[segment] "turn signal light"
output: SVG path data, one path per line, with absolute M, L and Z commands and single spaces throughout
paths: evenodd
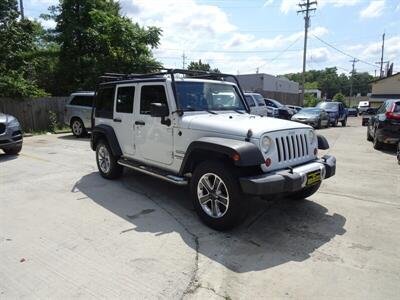
M 237 161 L 241 160 L 240 159 L 240 155 L 238 153 L 234 153 L 231 157 L 232 157 L 232 160 Z
M 268 167 L 271 165 L 272 161 L 270 158 L 267 158 L 265 161 L 265 165 Z

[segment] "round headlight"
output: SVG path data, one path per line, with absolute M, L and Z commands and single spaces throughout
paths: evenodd
M 12 118 L 8 123 L 7 126 L 10 127 L 19 127 L 20 125 L 20 124 L 16 118 Z
M 264 153 L 267 153 L 270 149 L 272 144 L 272 140 L 267 136 L 264 136 L 261 141 L 261 147 Z
M 312 130 L 310 130 L 308 135 L 310 143 L 313 143 L 311 144 L 315 143 L 316 137 L 316 135 L 314 131 Z

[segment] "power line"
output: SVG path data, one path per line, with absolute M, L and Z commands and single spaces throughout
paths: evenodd
M 304 101 L 305 79 L 306 66 L 307 44 L 308 34 L 308 30 L 310 26 L 310 12 L 315 11 L 316 11 L 316 7 L 312 7 L 313 5 L 317 5 L 317 2 L 315 1 L 310 2 L 310 0 L 303 0 L 303 2 L 298 4 L 300 8 L 300 10 L 296 12 L 298 13 L 305 14 L 304 18 L 305 22 L 304 31 L 305 32 L 304 37 L 304 43 L 303 60 L 302 81 L 301 86 L 301 90 L 302 96 L 301 101 Z
M 353 59 L 357 59 L 358 61 L 371 66 L 376 67 L 376 65 L 365 61 L 358 58 L 343 51 L 334 46 L 327 42 L 323 40 L 317 36 L 313 34 L 312 34 L 314 37 L 324 44 L 330 47 L 344 55 L 345 55 Z

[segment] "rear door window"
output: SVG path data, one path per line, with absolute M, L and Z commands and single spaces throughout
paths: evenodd
M 96 96 L 96 104 L 95 117 L 112 119 L 113 117 L 114 97 L 115 91 L 115 87 L 113 86 L 111 87 L 104 87 L 99 89 Z
M 83 106 L 87 107 L 91 107 L 93 103 L 94 96 L 88 95 L 89 96 L 78 95 L 76 96 L 74 96 L 70 103 L 70 105 Z
M 254 107 L 255 105 L 255 103 L 252 97 L 250 96 L 245 96 L 246 103 L 247 103 L 249 107 Z
M 133 86 L 127 86 L 125 87 L 118 87 L 117 93 L 116 106 L 116 112 L 121 113 L 133 113 L 134 98 L 135 92 L 135 87 Z

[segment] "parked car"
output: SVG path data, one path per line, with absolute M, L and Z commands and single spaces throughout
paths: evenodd
M 3 150 L 6 154 L 15 155 L 19 153 L 22 149 L 23 139 L 22 130 L 20 124 L 17 119 L 13 116 L 4 113 L 0 113 L 0 149 Z
M 266 98 L 265 100 L 265 104 L 269 107 L 271 107 L 277 110 L 278 112 L 277 117 L 281 119 L 290 120 L 295 113 L 295 111 L 285 106 L 278 101 L 273 99 Z
M 400 140 L 400 100 L 395 100 L 389 99 L 384 102 L 377 111 L 375 115 L 371 116 L 368 123 L 367 132 L 367 140 L 373 141 L 373 145 L 375 149 L 382 149 L 384 144 L 393 144 L 397 145 Z
M 315 193 L 319 189 L 321 181 L 335 175 L 336 159 L 328 155 L 318 159 L 318 149 L 328 149 L 329 145 L 324 137 L 317 135 L 312 127 L 303 124 L 249 114 L 250 110 L 235 75 L 169 69 L 156 74 L 104 76 L 96 92 L 91 147 L 96 153 L 96 160 L 99 172 L 104 178 L 113 179 L 121 176 L 124 167 L 182 186 L 189 185 L 194 208 L 202 221 L 211 227 L 220 230 L 229 228 L 240 222 L 246 203 L 244 195 L 256 195 L 267 198 L 279 195 L 285 195 L 293 199 L 304 199 Z M 233 100 L 228 104 L 218 96 L 230 94 Z M 230 76 L 235 83 L 225 80 Z
M 322 101 L 324 102 L 319 102 L 316 107 L 323 109 L 329 114 L 330 118 L 331 125 L 335 127 L 338 125 L 338 122 L 341 122 L 342 126 L 345 127 L 347 123 L 347 110 L 342 102 L 332 102 Z
M 371 116 L 375 115 L 378 109 L 376 108 L 369 108 L 363 113 L 362 118 L 362 126 L 367 126 L 369 121 L 371 117 Z
M 356 108 L 349 108 L 347 109 L 348 113 L 348 116 L 353 116 L 357 117 L 358 115 L 358 109 Z
M 277 109 L 266 106 L 264 99 L 262 95 L 257 93 L 253 93 L 245 92 L 244 95 L 245 95 L 245 99 L 247 103 L 250 108 L 250 113 L 252 114 L 264 116 L 277 117 L 278 115 L 278 111 Z
M 90 91 L 86 92 L 76 92 L 71 94 L 68 102 L 65 107 L 65 112 L 64 121 L 66 125 L 70 126 L 72 133 L 77 137 L 81 137 L 86 135 L 91 129 L 91 118 L 92 108 L 94 96 L 94 92 Z
M 369 107 L 370 109 L 370 102 L 368 101 L 360 101 L 358 105 L 358 110 L 360 115 L 362 115 L 366 112 Z
M 322 109 L 311 107 L 313 108 L 304 108 L 298 113 L 293 116 L 291 120 L 294 121 L 313 126 L 315 128 L 329 127 L 330 125 L 330 118 L 326 111 Z
M 286 105 L 286 108 L 287 106 L 290 110 L 291 109 L 297 113 L 304 108 L 300 106 L 290 105 Z
M 398 163 L 400 166 L 400 142 L 399 140 L 397 147 L 397 157 Z

